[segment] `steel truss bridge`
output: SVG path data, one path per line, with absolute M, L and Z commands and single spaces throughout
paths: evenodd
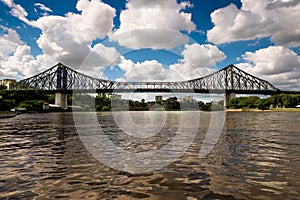
M 258 94 L 269 95 L 281 93 L 285 93 L 268 82 L 252 75 L 232 65 L 230 65 L 212 74 L 196 79 L 186 81 L 172 82 L 119 82 L 100 79 L 85 75 L 74 70 L 60 63 L 43 72 L 29 78 L 19 81 L 17 85 L 17 90 L 40 90 L 49 93 L 54 93 L 71 94 L 72 92 L 81 93 L 113 93 L 136 92 L 157 92 L 162 93 L 166 92 L 181 93 L 212 93 L 219 94 L 223 93 L 250 94 Z

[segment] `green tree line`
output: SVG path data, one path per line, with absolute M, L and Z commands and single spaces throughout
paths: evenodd
M 75 96 L 68 95 L 68 105 L 74 105 L 79 107 L 79 110 L 88 111 L 111 111 L 112 109 L 117 110 L 143 111 L 152 110 L 165 110 L 170 111 L 175 110 L 179 110 L 183 109 L 188 110 L 194 109 L 198 107 L 201 110 L 208 111 L 212 110 L 212 104 L 210 103 L 198 102 L 194 100 L 190 101 L 179 102 L 176 97 L 172 97 L 160 102 L 151 101 L 147 102 L 142 98 L 141 101 L 131 100 L 125 100 L 118 98 L 113 97 L 115 96 L 110 97 L 107 95 L 99 94 L 95 96 L 84 94 L 79 95 L 73 95 Z M 10 91 L 0 90 L 0 111 L 10 110 L 12 108 L 22 108 L 28 111 L 43 112 L 43 105 L 46 103 L 51 104 L 55 103 L 55 94 L 46 94 L 39 91 Z M 214 110 L 218 109 L 222 109 L 223 102 L 218 103 L 220 104 L 215 104 L 213 108 Z M 111 104 L 112 100 L 114 107 L 112 108 Z
M 247 108 L 249 109 L 254 108 L 262 110 L 266 110 L 272 108 L 294 108 L 298 105 L 300 105 L 300 95 L 288 94 L 280 94 L 278 95 L 274 95 L 267 98 L 261 98 L 256 96 L 242 97 L 235 98 L 230 100 L 227 105 L 228 108 L 239 109 L 243 108 Z
M 44 102 L 49 102 L 50 104 L 50 101 L 54 102 L 54 95 L 48 95 L 41 92 L 35 91 L 21 91 L 15 92 L 17 91 L 12 91 L 0 90 L 0 110 L 3 111 L 10 110 L 11 108 L 15 108 L 17 107 L 22 108 L 26 108 L 26 110 L 33 111 L 38 111 L 38 112 L 43 110 L 43 106 Z
M 168 110 L 195 109 L 195 105 L 197 105 L 199 109 L 204 111 L 219 110 L 223 110 L 223 100 L 216 103 L 205 103 L 201 101 L 196 102 L 195 100 L 188 102 L 190 101 L 179 102 L 176 97 L 172 97 L 160 102 L 151 101 L 146 103 L 144 99 L 140 101 L 128 100 L 106 96 L 101 94 L 94 96 L 84 94 L 77 96 L 68 96 L 68 105 L 72 105 L 72 104 L 80 106 L 82 110 L 89 111 L 95 110 L 98 111 L 123 110 L 142 111 L 153 110 Z M 35 111 L 39 112 L 43 111 L 43 103 L 55 104 L 55 95 L 45 94 L 39 91 L 15 92 L 0 90 L 0 110 L 9 110 L 12 108 L 25 108 L 29 111 Z M 230 100 L 227 105 L 227 108 L 240 109 L 257 109 L 266 110 L 272 108 L 294 108 L 298 105 L 300 105 L 300 95 L 288 94 L 280 94 L 278 95 L 274 95 L 267 98 L 261 98 L 256 96 L 242 97 L 235 98 Z M 157 107 L 151 107 L 156 104 L 161 105 Z M 112 100 L 114 107 L 110 105 Z M 92 105 L 91 102 L 95 102 Z

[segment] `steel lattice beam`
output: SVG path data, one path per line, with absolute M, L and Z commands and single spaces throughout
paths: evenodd
M 189 93 L 193 92 L 202 93 L 219 93 L 223 91 L 248 94 L 271 94 L 280 92 L 281 91 L 268 82 L 245 72 L 232 65 L 230 65 L 214 73 L 198 79 L 178 82 L 118 82 L 99 79 L 82 74 L 60 63 L 41 73 L 29 78 L 20 81 L 17 88 L 20 90 L 43 90 L 51 92 L 77 91 L 84 92 L 101 92 L 105 93 L 120 92 L 127 92 L 131 91 L 140 92 L 184 92 Z

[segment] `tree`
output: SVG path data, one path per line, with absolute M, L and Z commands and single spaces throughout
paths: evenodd
M 211 108 L 212 111 L 219 111 L 224 110 L 224 101 L 222 100 L 223 101 L 219 101 L 216 103 L 212 103 Z
M 106 106 L 103 106 L 101 110 L 102 111 L 110 111 L 110 107 Z
M 142 99 L 141 102 L 142 110 L 147 110 L 146 107 L 145 99 Z
M 22 101 L 19 105 L 20 108 L 26 108 L 27 111 L 32 111 L 41 112 L 43 111 L 43 107 L 44 101 L 42 100 L 26 100 Z
M 204 102 L 200 101 L 198 101 L 198 105 L 200 110 L 204 110 L 203 109 L 202 107 L 206 104 Z
M 234 98 L 232 99 L 228 102 L 227 107 L 230 108 L 236 109 L 240 107 L 238 105 L 240 101 L 240 98 Z
M 289 108 L 296 107 L 298 103 L 297 100 L 297 96 L 295 95 L 284 94 L 282 98 L 282 104 L 287 108 Z
M 269 99 L 258 99 L 255 103 L 256 108 L 260 109 L 261 110 L 268 110 L 270 107 L 271 103 Z
M 260 99 L 259 97 L 255 96 L 249 96 L 247 102 L 248 103 L 247 108 L 256 108 L 255 103 L 256 101 Z
M 168 98 L 164 104 L 165 109 L 168 110 L 180 110 L 181 106 L 180 108 L 180 104 L 177 100 L 177 97 L 171 97 L 169 98 Z
M 97 111 L 102 111 L 102 108 L 105 106 L 109 108 L 110 111 L 111 107 L 111 99 L 109 98 L 105 95 L 97 95 L 94 100 L 95 100 L 95 107 Z M 105 109 L 107 109 L 106 107 Z
M 14 107 L 14 103 L 13 100 L 4 100 L 0 99 L 0 111 L 5 111 L 9 110 Z
M 207 103 L 203 105 L 202 108 L 203 111 L 211 111 L 212 109 L 212 103 Z

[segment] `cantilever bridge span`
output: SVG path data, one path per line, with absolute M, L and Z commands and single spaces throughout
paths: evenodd
M 259 94 L 270 95 L 283 92 L 268 82 L 239 69 L 233 65 L 230 65 L 212 74 L 196 79 L 186 81 L 172 82 L 119 82 L 100 79 L 85 75 L 74 70 L 58 62 L 58 64 L 47 70 L 41 73 L 26 79 L 19 81 L 17 86 L 17 90 L 41 90 L 50 93 L 57 93 L 56 97 L 58 104 L 65 106 L 62 102 L 64 101 L 65 95 L 74 92 L 79 93 L 113 93 L 136 92 L 154 92 L 193 93 L 209 93 L 226 94 L 225 102 L 234 96 L 231 94 Z
M 107 93 L 118 92 L 127 92 L 131 91 L 140 92 L 172 92 L 191 93 L 191 91 L 198 93 L 218 93 L 226 91 L 229 92 L 234 92 L 240 94 L 272 94 L 281 91 L 266 81 L 258 78 L 243 71 L 232 65 L 230 65 L 210 75 L 196 79 L 186 81 L 172 82 L 118 82 L 99 79 L 82 74 L 60 63 L 41 73 L 29 78 L 22 80 L 18 82 L 18 90 L 42 90 L 55 93 L 58 92 L 70 92 L 74 91 L 87 92 Z

